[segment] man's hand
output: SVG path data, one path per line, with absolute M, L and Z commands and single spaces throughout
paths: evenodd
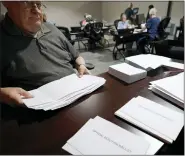
M 31 98 L 33 97 L 30 93 L 26 91 L 21 88 L 0 88 L 0 101 L 8 104 L 23 104 L 22 98 Z
M 84 66 L 86 65 L 80 65 L 77 70 L 78 70 L 79 76 L 80 77 L 81 77 L 85 74 L 90 74 L 89 70 Z

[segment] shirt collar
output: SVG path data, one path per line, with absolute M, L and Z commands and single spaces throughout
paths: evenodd
M 9 14 L 6 14 L 2 24 L 3 24 L 3 27 L 9 34 L 19 36 L 21 35 L 24 36 L 24 33 L 20 30 L 21 29 L 17 27 L 8 15 Z M 43 23 L 41 26 L 41 30 L 40 28 L 39 32 L 37 32 L 39 35 L 39 37 L 43 36 L 45 34 L 50 32 L 51 30 Z

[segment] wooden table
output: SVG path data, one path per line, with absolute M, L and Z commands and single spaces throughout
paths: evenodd
M 168 103 L 167 101 L 160 98 L 147 89 L 149 82 L 163 77 L 169 76 L 171 74 L 165 74 L 163 70 L 177 70 L 172 68 L 160 68 L 150 73 L 145 79 L 128 85 L 121 81 L 111 76 L 107 73 L 100 75 L 107 80 L 105 85 L 93 93 L 80 99 L 76 102 L 65 108 L 54 111 L 50 111 L 46 112 L 42 111 L 37 111 L 25 108 L 13 108 L 9 106 L 5 105 L 1 105 L 1 123 L 0 154 L 62 154 L 69 154 L 60 148 L 65 144 L 67 140 L 75 134 L 88 120 L 88 119 L 93 118 L 97 115 L 106 119 L 136 134 L 149 139 L 152 146 L 151 150 L 156 150 L 160 148 L 160 143 L 150 135 L 144 132 L 138 128 L 125 121 L 118 118 L 113 113 L 120 108 L 135 96 L 140 95 L 161 103 L 179 111 L 183 111 Z M 176 142 L 171 145 L 164 144 L 164 145 L 158 152 L 158 154 L 170 154 L 174 152 L 176 154 L 183 154 L 184 142 L 184 130 L 182 130 Z

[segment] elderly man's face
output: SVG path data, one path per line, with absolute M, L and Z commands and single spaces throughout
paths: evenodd
M 9 15 L 15 23 L 16 24 L 22 29 L 27 32 L 35 33 L 39 30 L 42 23 L 42 16 L 41 1 L 18 1 L 16 2 L 6 2 L 5 6 L 7 7 L 9 14 Z

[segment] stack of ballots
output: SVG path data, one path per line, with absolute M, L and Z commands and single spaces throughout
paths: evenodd
M 132 133 L 98 116 L 93 119 L 89 119 L 86 123 L 73 137 L 69 139 L 65 145 L 61 148 L 63 149 L 70 153 L 74 155 L 135 155 L 156 154 L 154 153 L 158 151 L 153 151 L 150 149 L 151 147 L 150 141 L 145 138 L 142 137 Z
M 137 68 L 126 63 L 120 63 L 122 64 L 113 65 L 109 67 L 109 69 L 108 73 L 127 83 L 129 84 L 142 79 L 146 77 L 147 75 L 147 71 L 142 69 Z
M 28 99 L 23 99 L 24 104 L 29 108 L 36 109 L 41 109 L 46 111 L 49 110 L 54 110 L 68 105 L 75 101 L 81 97 L 92 92 L 101 86 L 105 84 L 105 79 L 100 77 L 89 75 L 84 75 L 83 77 L 79 78 L 76 74 L 72 74 L 72 75 L 67 76 L 58 80 L 54 81 L 40 87 L 40 88 L 34 90 L 28 91 L 35 97 Z
M 141 54 L 139 55 L 128 57 L 125 59 L 125 62 L 133 66 L 138 67 L 142 69 L 144 69 L 148 71 L 153 70 L 151 69 L 155 69 L 161 66 L 167 66 L 176 68 L 180 69 L 184 69 L 184 64 L 182 63 L 175 62 L 173 59 L 161 56 L 149 54 Z
M 151 84 L 149 89 L 168 100 L 181 107 L 184 108 L 184 72 L 181 73 L 174 76 L 169 77 L 154 81 L 150 82 Z
M 147 131 L 155 136 L 157 136 L 163 140 L 164 140 L 169 143 L 173 143 L 177 138 L 184 125 L 184 114 L 182 110 L 175 111 L 160 104 L 140 96 L 139 96 L 132 99 L 126 104 L 117 111 L 116 110 L 115 115 Z

